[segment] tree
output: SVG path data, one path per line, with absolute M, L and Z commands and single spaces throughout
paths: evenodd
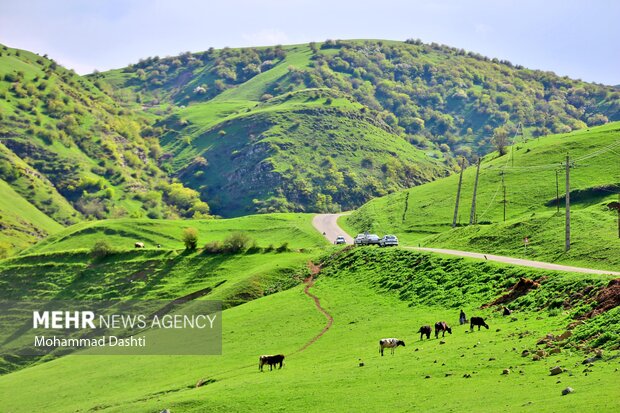
M 494 129 L 493 134 L 492 142 L 494 146 L 497 150 L 500 156 L 504 156 L 507 152 L 506 147 L 508 144 L 508 133 L 505 127 L 499 127 Z
M 99 239 L 101 240 L 97 240 L 91 249 L 91 253 L 92 257 L 96 259 L 103 258 L 109 255 L 114 251 L 111 245 L 108 241 L 104 239 Z
M 189 250 L 195 250 L 197 245 L 198 239 L 198 231 L 194 228 L 189 227 L 191 228 L 186 228 L 183 232 L 183 241 L 186 249 Z

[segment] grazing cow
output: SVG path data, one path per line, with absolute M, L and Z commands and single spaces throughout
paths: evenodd
M 502 307 L 503 312 L 503 316 L 506 316 L 511 315 L 512 311 L 508 308 L 505 306 Z
M 390 348 L 393 356 L 394 352 L 394 351 L 396 347 L 401 346 L 405 347 L 405 342 L 401 340 L 394 338 L 384 338 L 386 339 L 382 339 L 379 341 L 380 349 L 380 353 L 382 357 L 384 354 L 384 348 Z
M 489 329 L 489 326 L 487 325 L 482 317 L 471 317 L 470 324 L 470 330 L 473 331 L 474 327 L 474 326 L 478 326 L 478 330 L 480 330 L 481 326 L 483 326 L 487 329 Z
M 467 323 L 467 319 L 465 314 L 463 310 L 461 310 L 460 313 L 459 319 L 460 325 L 466 324 Z
M 446 322 L 443 321 L 435 323 L 435 336 L 437 340 L 440 331 L 441 333 L 442 331 L 442 337 L 446 336 L 445 335 L 445 332 L 452 334 L 452 330 L 451 329 L 447 324 Z
M 419 331 L 417 331 L 421 334 L 421 338 L 419 339 L 423 340 L 423 336 L 426 335 L 427 339 L 430 339 L 430 336 L 432 331 L 431 326 L 427 325 L 420 327 Z
M 284 363 L 285 356 L 281 354 L 276 355 L 261 355 L 259 358 L 259 371 L 263 372 L 263 366 L 267 364 L 271 370 L 275 365 L 279 365 L 279 369 L 281 369 Z
M 145 246 L 143 242 L 136 242 L 135 244 L 135 248 L 144 248 Z

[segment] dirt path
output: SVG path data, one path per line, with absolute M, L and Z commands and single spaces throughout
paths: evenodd
M 323 308 L 320 303 L 320 299 L 309 291 L 314 285 L 314 277 L 320 269 L 319 267 L 310 262 L 308 265 L 311 270 L 311 275 L 304 280 L 305 285 L 304 292 L 306 295 L 313 299 L 315 305 L 318 311 L 322 313 L 327 320 L 326 324 L 320 333 L 319 333 L 297 350 L 289 355 L 292 355 L 301 352 L 308 348 L 308 347 L 314 343 L 321 337 L 330 329 L 332 325 L 334 320 L 330 313 Z
M 599 274 L 620 275 L 620 272 L 607 270 L 601 270 L 563 265 L 504 256 L 457 250 L 435 248 L 403 247 L 407 249 L 464 257 L 493 261 L 508 264 L 550 270 L 594 274 Z M 325 236 L 331 241 L 330 234 L 335 234 L 347 236 L 345 231 L 338 226 L 337 219 L 343 214 L 318 214 L 313 219 L 313 225 L 321 233 L 325 232 Z M 347 239 L 347 243 L 349 243 L 350 235 Z

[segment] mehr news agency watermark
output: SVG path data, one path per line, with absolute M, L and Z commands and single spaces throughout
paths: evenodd
M 199 300 L 188 302 L 173 302 L 158 300 L 136 301 L 78 301 L 0 302 L 0 354 L 30 355 L 65 354 L 123 354 L 146 355 L 152 354 L 169 355 L 221 355 L 222 329 L 222 305 L 221 301 Z

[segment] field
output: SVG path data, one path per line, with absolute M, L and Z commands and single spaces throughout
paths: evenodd
M 405 244 L 451 248 L 508 255 L 530 259 L 568 263 L 611 270 L 620 265 L 620 240 L 617 233 L 617 213 L 606 206 L 613 201 L 617 201 L 620 178 L 620 124 L 613 123 L 605 126 L 516 143 L 513 152 L 510 147 L 507 155 L 498 158 L 496 152 L 483 157 L 479 180 L 477 203 L 477 225 L 468 227 L 476 169 L 473 165 L 464 171 L 457 227 L 451 228 L 458 183 L 458 174 L 385 197 L 373 200 L 339 221 L 351 234 L 367 230 L 379 233 L 395 233 Z M 572 247 L 570 253 L 564 253 L 564 219 L 565 171 L 561 164 L 564 160 L 567 152 L 576 164 L 571 170 Z M 559 213 L 557 212 L 555 170 L 559 170 Z M 506 221 L 504 222 L 502 171 L 506 189 Z M 530 243 L 526 252 L 522 243 L 525 237 L 529 237 Z
M 514 411 L 565 412 L 592 411 L 592 399 L 597 400 L 596 412 L 616 411 L 620 406 L 618 399 L 610 396 L 617 389 L 618 361 L 605 352 L 603 359 L 589 367 L 580 363 L 587 355 L 570 342 L 559 345 L 561 352 L 537 361 L 520 355 L 524 349 L 535 351 L 538 338 L 564 332 L 575 311 L 555 307 L 551 300 L 561 288 L 568 294 L 586 284 L 605 285 L 608 277 L 534 272 L 456 259 L 443 259 L 397 250 L 366 249 L 347 252 L 327 259 L 312 291 L 335 319 L 332 329 L 304 351 L 295 352 L 323 328 L 325 320 L 299 286 L 225 310 L 224 348 L 222 356 L 186 357 L 69 356 L 0 377 L 0 391 L 11 396 L 4 400 L 6 411 L 84 411 L 89 410 L 151 412 L 167 408 L 174 412 L 209 411 L 321 411 L 337 409 L 344 411 L 377 411 L 387 408 L 399 411 Z M 525 296 L 515 302 L 513 317 L 502 317 L 493 307 L 480 311 L 479 306 L 503 291 L 505 286 L 524 274 L 536 279 L 547 276 L 550 280 L 527 300 Z M 418 267 L 421 277 L 464 288 L 468 293 L 453 300 L 450 288 L 440 289 L 438 298 L 428 295 L 413 282 L 409 287 L 401 283 L 408 273 L 404 268 L 416 262 L 425 263 Z M 439 340 L 419 341 L 418 327 L 445 319 L 455 330 Z M 288 355 L 282 371 L 258 373 L 257 355 L 278 352 Z M 457 326 L 458 308 L 463 308 L 468 315 L 484 315 L 491 328 L 467 333 L 467 326 Z M 383 357 L 378 354 L 378 338 L 393 336 L 403 339 L 407 346 Z M 557 365 L 567 370 L 557 376 L 550 376 L 549 369 Z M 576 389 L 572 395 L 560 396 L 566 386 Z M 198 380 L 206 380 L 207 384 L 196 389 Z M 479 274 L 463 283 L 473 271 Z M 510 374 L 502 375 L 503 369 L 510 369 Z M 582 326 L 573 330 L 577 337 Z

